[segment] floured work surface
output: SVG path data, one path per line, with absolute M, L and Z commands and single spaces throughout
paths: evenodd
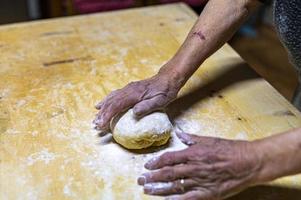
M 110 135 L 100 140 L 90 124 L 96 113 L 93 105 L 103 98 L 111 91 L 121 87 L 129 82 L 146 78 L 154 74 L 176 51 L 197 17 L 192 11 L 182 4 L 177 4 L 169 6 L 153 7 L 116 12 L 5 26 L 0 27 L 0 160 L 0 199 L 137 199 L 154 199 L 159 198 L 143 195 L 142 188 L 135 183 L 138 175 L 145 171 L 142 166 L 148 159 L 165 151 L 185 147 L 180 142 L 173 141 L 159 151 L 153 153 L 145 152 L 130 152 L 122 148 L 112 141 Z M 191 133 L 237 139 L 247 139 L 251 140 L 287 130 L 301 125 L 301 115 L 264 80 L 256 75 L 229 46 L 225 46 L 212 56 L 196 73 L 181 92 L 180 98 L 169 107 L 168 112 L 174 124 L 183 130 Z M 239 199 L 259 199 L 261 192 L 268 191 L 266 199 L 275 199 L 282 194 L 283 199 L 293 199 L 284 195 L 298 196 L 272 187 L 266 189 L 247 193 Z M 278 180 L 275 184 L 293 188 L 301 188 L 301 176 Z

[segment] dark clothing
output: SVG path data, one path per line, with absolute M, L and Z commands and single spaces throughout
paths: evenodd
M 299 74 L 299 85 L 295 93 L 293 101 L 294 105 L 301 111 L 301 0 L 275 0 L 274 5 L 274 18 L 277 30 L 282 41 L 288 51 L 290 59 L 292 63 L 296 68 Z

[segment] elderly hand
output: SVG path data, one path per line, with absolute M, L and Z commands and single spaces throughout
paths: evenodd
M 181 87 L 179 81 L 172 77 L 171 74 L 165 73 L 158 73 L 158 74 L 148 79 L 140 81 L 130 83 L 123 88 L 112 92 L 101 102 L 95 107 L 100 110 L 96 117 L 94 121 L 98 130 L 105 131 L 109 131 L 109 124 L 111 119 L 115 116 L 129 108 L 133 107 L 134 114 L 141 117 L 153 111 L 157 110 L 162 109 L 166 106 L 173 100 L 176 98 L 177 94 Z
M 191 147 L 184 150 L 173 152 L 168 152 L 156 158 L 154 158 L 145 164 L 146 168 L 154 171 L 144 174 L 138 178 L 138 184 L 143 185 L 145 194 L 156 195 L 160 195 L 164 196 L 171 195 L 168 199 L 184 200 L 188 199 L 209 200 L 216 200 L 228 197 L 242 190 L 243 189 L 256 183 L 257 179 L 262 163 L 255 151 L 255 143 L 244 141 L 236 141 L 207 137 L 202 137 L 181 133 L 176 133 L 182 142 Z

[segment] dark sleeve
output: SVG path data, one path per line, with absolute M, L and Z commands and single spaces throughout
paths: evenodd
M 259 0 L 261 3 L 265 4 L 269 4 L 273 1 L 269 0 Z

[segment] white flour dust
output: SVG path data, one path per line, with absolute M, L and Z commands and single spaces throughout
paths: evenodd
M 41 161 L 45 163 L 46 164 L 47 164 L 51 161 L 53 160 L 58 156 L 51 152 L 49 152 L 47 148 L 44 148 L 44 149 L 38 152 L 34 153 L 27 157 L 27 165 L 31 166 L 32 165 L 39 161 Z

